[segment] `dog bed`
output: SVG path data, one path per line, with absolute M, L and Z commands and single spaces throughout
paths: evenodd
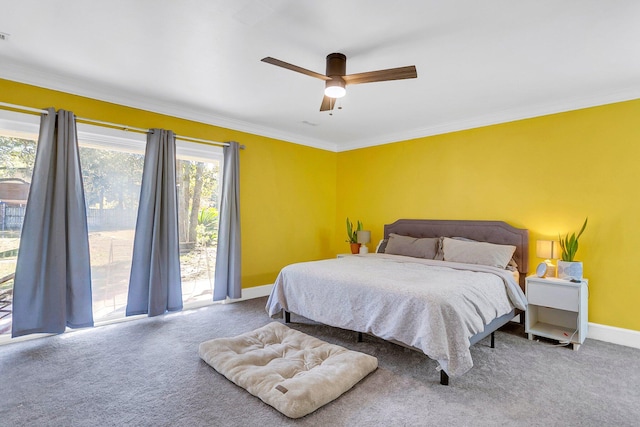
M 290 418 L 301 418 L 337 398 L 377 368 L 378 362 L 375 357 L 331 344 L 292 329 L 277 322 L 272 322 L 261 328 L 230 338 L 218 338 L 201 343 L 199 347 L 199 356 L 208 364 L 228 379 Z

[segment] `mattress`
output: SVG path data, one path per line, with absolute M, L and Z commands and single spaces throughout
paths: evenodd
M 285 267 L 278 276 L 266 306 L 267 311 L 272 318 L 285 310 L 328 325 L 371 334 L 417 348 L 438 362 L 448 375 L 461 375 L 473 366 L 469 349 L 471 337 L 480 332 L 494 319 L 504 315 L 516 308 L 526 309 L 526 299 L 510 271 L 491 267 L 431 260 L 384 254 L 370 254 L 295 264 Z

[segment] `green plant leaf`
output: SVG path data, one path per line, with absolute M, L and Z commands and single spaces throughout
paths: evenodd
M 346 219 L 346 226 L 348 238 L 347 242 L 349 243 L 353 243 L 353 235 L 352 231 L 353 225 L 349 220 L 348 216 Z
M 561 257 L 563 261 L 573 262 L 579 246 L 578 241 L 580 237 L 584 231 L 587 225 L 588 217 L 587 217 L 583 225 L 577 235 L 576 233 L 568 234 L 563 238 L 559 234 L 559 242 L 562 252 Z
M 356 228 L 354 230 L 353 224 L 349 219 L 347 216 L 346 221 L 346 226 L 348 238 L 349 239 L 345 242 L 352 243 L 357 243 L 357 231 L 359 231 L 363 230 L 363 224 L 362 222 L 358 220 Z
M 578 234 L 577 238 L 579 238 L 581 236 L 585 229 L 587 224 L 588 218 L 588 216 L 585 220 L 585 221 L 579 233 Z

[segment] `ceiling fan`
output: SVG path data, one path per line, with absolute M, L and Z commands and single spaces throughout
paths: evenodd
M 325 81 L 325 94 L 319 111 L 333 110 L 335 104 L 335 99 L 343 97 L 346 93 L 346 85 L 405 79 L 417 78 L 416 67 L 412 65 L 403 67 L 381 70 L 346 75 L 346 56 L 341 53 L 332 53 L 326 56 L 326 72 L 324 75 L 271 57 L 265 57 L 261 61 L 320 79 Z

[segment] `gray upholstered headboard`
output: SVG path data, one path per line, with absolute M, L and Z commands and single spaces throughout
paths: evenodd
M 463 237 L 479 241 L 517 246 L 514 255 L 514 259 L 518 265 L 521 287 L 529 270 L 529 247 L 528 230 L 516 228 L 502 221 L 460 220 L 436 220 L 400 219 L 393 223 L 384 226 L 384 238 L 387 239 L 390 233 L 415 237 Z

